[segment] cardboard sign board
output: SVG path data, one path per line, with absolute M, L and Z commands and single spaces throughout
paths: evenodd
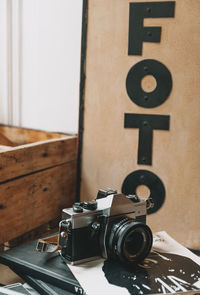
M 125 193 L 137 193 L 141 198 L 150 196 L 154 199 L 155 205 L 147 219 L 148 224 L 154 232 L 164 230 L 186 246 L 196 248 L 200 247 L 200 143 L 199 136 L 200 116 L 199 112 L 200 106 L 199 94 L 200 90 L 200 41 L 199 37 L 200 29 L 199 15 L 200 11 L 200 0 L 157 1 L 103 0 L 85 1 L 83 46 L 86 50 L 82 52 L 82 73 L 79 142 L 79 153 L 80 165 L 79 169 L 80 191 L 80 200 L 94 199 L 99 188 L 112 188 Z

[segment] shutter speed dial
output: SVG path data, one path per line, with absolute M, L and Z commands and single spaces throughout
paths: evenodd
M 79 202 L 75 202 L 73 206 L 73 211 L 76 213 L 82 213 L 83 211 L 83 209 L 90 210 L 92 211 L 97 209 L 97 201 L 95 200 L 90 200 L 92 201 Z
M 75 202 L 73 206 L 73 211 L 76 213 L 82 213 L 83 211 L 82 204 L 79 202 Z
M 82 207 L 87 210 L 96 210 L 97 208 L 97 201 L 96 200 L 92 200 L 90 201 L 84 202 L 82 203 Z

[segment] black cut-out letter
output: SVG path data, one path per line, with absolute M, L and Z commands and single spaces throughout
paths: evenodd
M 124 127 L 127 128 L 139 128 L 139 134 L 138 155 L 138 164 L 149 165 L 153 164 L 152 163 L 152 152 L 153 134 L 153 130 L 169 130 L 169 125 L 170 117 L 167 115 L 156 115 L 136 114 L 125 114 L 124 121 Z
M 172 87 L 172 77 L 170 72 L 166 66 L 160 62 L 156 60 L 151 59 L 147 59 L 141 61 L 136 64 L 129 70 L 126 81 L 126 85 L 127 93 L 130 98 L 133 102 L 139 106 L 146 108 L 153 108 L 158 106 L 165 102 L 170 94 Z M 157 83 L 156 88 L 151 92 L 145 92 L 142 88 L 141 83 L 143 78 L 148 75 L 152 75 L 155 79 Z
M 149 197 L 153 199 L 154 205 L 154 207 L 148 210 L 148 214 L 154 213 L 159 210 L 162 206 L 164 202 L 165 198 L 165 188 L 163 183 L 159 177 L 155 174 L 147 170 L 138 170 L 129 174 L 125 179 L 122 185 L 122 193 L 127 194 L 125 195 L 132 194 L 136 194 L 136 190 L 138 186 L 143 185 L 147 186 L 148 187 L 150 191 L 150 195 Z
M 144 18 L 163 18 L 174 17 L 175 1 L 168 1 L 164 2 L 150 2 L 134 3 L 130 3 L 129 18 L 129 40 L 128 55 L 142 55 L 142 46 L 143 42 L 160 42 L 161 32 L 161 27 L 143 27 Z

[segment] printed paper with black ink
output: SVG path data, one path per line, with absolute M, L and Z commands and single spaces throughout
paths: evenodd
M 165 232 L 161 232 L 154 234 L 153 250 L 152 251 L 142 264 L 134 265 L 130 268 L 124 267 L 118 263 L 101 259 L 75 266 L 68 266 L 71 270 L 85 291 L 87 295 L 110 294 L 120 295 L 131 294 L 160 294 L 182 292 L 193 291 L 200 290 L 200 258 L 174 240 Z

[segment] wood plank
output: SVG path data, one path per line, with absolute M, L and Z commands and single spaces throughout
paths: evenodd
M 51 221 L 29 231 L 9 241 L 8 242 L 7 244 L 9 248 L 12 248 L 24 243 L 37 239 L 43 237 L 45 237 L 51 234 L 58 232 L 59 224 L 60 220 L 60 216 Z
M 2 145 L 11 146 L 15 146 L 15 144 L 8 138 L 2 133 L 0 131 L 0 144 Z
M 8 285 L 16 283 L 24 283 L 24 281 L 17 275 L 8 267 L 4 265 L 0 264 L 0 275 L 1 273 L 0 280 L 0 284 L 4 285 Z
M 58 165 L 63 164 L 70 161 L 76 160 L 77 156 L 77 147 L 76 149 L 77 140 L 76 136 L 72 136 L 61 139 L 54 139 L 45 141 L 12 148 L 12 150 L 5 152 L 0 152 L 0 182 L 2 182 L 23 175 Z
M 69 163 L 27 176 L 5 183 L 0 185 L 0 244 L 15 238 L 51 220 L 60 216 L 62 208 L 70 207 L 75 200 L 76 176 L 76 161 L 71 161 Z
M 47 140 L 57 138 L 61 138 L 66 135 L 60 133 L 52 132 L 47 132 L 30 129 L 26 128 L 16 127 L 10 126 L 0 125 L 0 133 L 6 137 L 9 140 L 16 145 L 21 145 L 34 142 Z
M 0 152 L 3 151 L 4 151 L 4 152 L 12 149 L 12 147 L 4 145 L 0 145 Z

